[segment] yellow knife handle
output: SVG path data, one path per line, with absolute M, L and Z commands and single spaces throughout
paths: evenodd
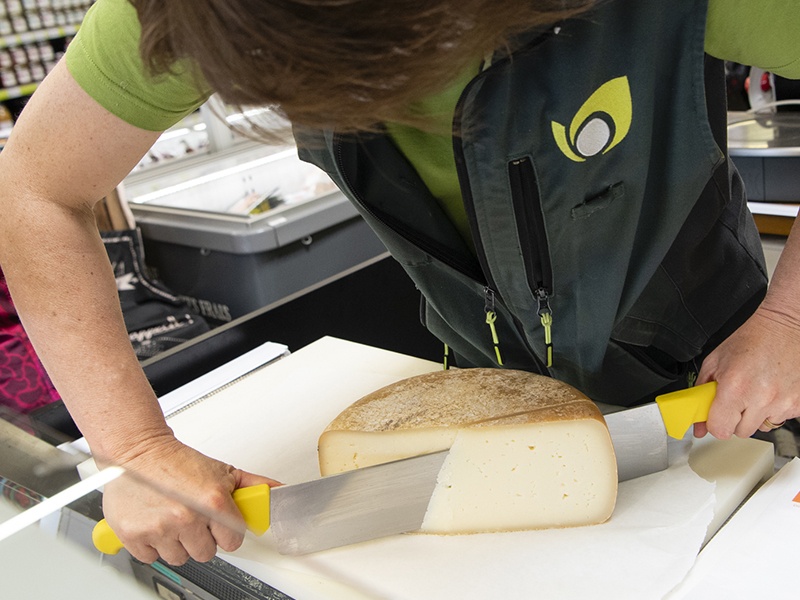
M 655 400 L 661 413 L 668 435 L 676 439 L 682 439 L 689 427 L 694 423 L 705 422 L 708 417 L 710 407 L 716 395 L 717 383 L 712 381 L 701 385 L 658 396 Z
M 236 489 L 233 493 L 233 498 L 247 525 L 248 529 L 258 536 L 266 532 L 270 524 L 270 487 L 265 484 Z M 92 539 L 95 546 L 99 551 L 105 554 L 117 554 L 124 546 L 105 519 L 101 519 L 92 531 Z
M 266 484 L 261 484 L 237 489 L 233 492 L 233 498 L 246 523 L 249 530 L 257 536 L 263 535 L 268 529 L 270 525 L 270 487 Z
M 92 540 L 96 548 L 102 553 L 110 555 L 116 555 L 124 546 L 105 519 L 101 519 L 94 528 L 92 534 Z

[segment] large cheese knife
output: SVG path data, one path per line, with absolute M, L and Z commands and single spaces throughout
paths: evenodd
M 712 382 L 659 396 L 652 403 L 604 415 L 613 443 L 617 460 L 619 482 L 667 469 L 669 464 L 668 445 L 668 436 L 677 439 L 682 439 L 692 424 L 707 421 L 710 407 L 716 394 L 716 382 Z
M 273 487 L 260 485 L 234 490 L 233 497 L 250 530 L 258 536 L 270 528 L 279 553 L 292 555 L 304 554 L 400 533 L 419 530 L 421 526 L 440 471 L 448 450 L 354 470 L 303 483 Z M 92 537 L 95 547 L 105 554 L 117 554 L 124 546 L 104 518 L 95 526 Z
M 434 453 L 354 470 L 303 483 L 271 488 L 261 485 L 238 489 L 232 495 L 251 532 L 259 536 L 271 528 L 279 553 L 293 555 L 304 554 L 420 529 L 441 468 L 448 451 Z M 681 439 L 692 423 L 706 420 L 715 389 L 714 383 L 660 396 L 654 403 L 605 415 L 617 457 L 619 480 L 623 481 L 666 469 L 668 465 L 667 435 Z M 97 549 L 107 554 L 116 554 L 124 546 L 104 518 L 93 530 L 93 540 Z

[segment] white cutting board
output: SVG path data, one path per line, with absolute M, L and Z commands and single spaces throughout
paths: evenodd
M 297 599 L 417 598 L 443 600 L 467 597 L 528 598 L 555 598 L 570 589 L 591 589 L 593 598 L 660 597 L 685 576 L 703 542 L 712 535 L 758 483 L 773 473 L 772 444 L 748 439 L 723 442 L 709 438 L 695 442 L 673 442 L 670 470 L 621 484 L 618 504 L 610 524 L 566 530 L 456 536 L 403 535 L 301 557 L 285 557 L 276 553 L 269 533 L 259 539 L 249 535 L 240 551 L 220 557 Z M 290 484 L 318 478 L 316 445 L 319 434 L 340 411 L 362 396 L 400 379 L 442 368 L 439 364 L 333 338 L 324 338 L 283 359 L 249 375 L 168 420 L 180 440 L 218 459 Z M 573 563 L 584 552 L 581 566 Z

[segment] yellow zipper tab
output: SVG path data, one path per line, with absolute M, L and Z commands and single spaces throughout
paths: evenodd
M 494 348 L 498 365 L 502 366 L 503 364 L 502 358 L 499 347 L 499 341 L 494 323 L 495 323 L 497 317 L 496 313 L 492 311 L 488 311 L 486 314 L 486 322 L 489 326 L 491 333 Z
M 495 293 L 490 287 L 484 287 L 485 299 L 485 305 L 484 309 L 486 314 L 486 323 L 489 326 L 497 362 L 499 366 L 503 366 L 503 361 L 499 346 L 499 339 L 496 331 L 495 324 L 497 316 L 495 310 Z
M 552 313 L 546 313 L 541 315 L 541 322 L 544 329 L 546 350 L 546 365 L 548 368 L 552 367 L 553 361 L 553 349 L 551 332 L 552 318 Z
M 497 313 L 491 310 L 486 313 L 486 324 L 489 325 L 489 329 L 492 333 L 492 344 L 494 344 L 494 353 L 497 358 L 497 364 L 503 367 L 503 358 L 500 354 L 500 341 L 497 337 L 497 330 L 494 326 L 494 323 L 497 319 Z
M 544 331 L 546 359 L 546 367 L 550 368 L 553 364 L 553 354 L 552 331 L 551 331 L 553 320 L 552 311 L 549 304 L 549 296 L 547 292 L 544 288 L 539 288 L 535 294 L 538 300 L 538 313 Z

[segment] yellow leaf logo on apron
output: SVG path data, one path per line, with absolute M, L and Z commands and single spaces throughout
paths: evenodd
M 588 158 L 600 154 L 605 154 L 622 141 L 629 132 L 632 119 L 632 102 L 628 78 L 623 76 L 606 82 L 587 99 L 575 115 L 567 131 L 563 125 L 554 121 L 551 124 L 554 137 L 559 148 L 565 156 L 576 162 L 583 162 Z

